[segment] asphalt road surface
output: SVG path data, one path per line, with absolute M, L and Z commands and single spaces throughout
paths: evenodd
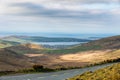
M 84 68 L 80 69 L 76 69 L 63 71 L 55 72 L 45 73 L 31 74 L 20 75 L 14 76 L 4 76 L 0 77 L 0 80 L 64 80 L 71 77 L 75 76 L 79 74 L 81 74 L 87 71 L 93 71 L 98 69 L 103 68 L 107 66 L 114 64 L 112 63 L 108 63 L 110 64 L 105 64 L 92 67 Z

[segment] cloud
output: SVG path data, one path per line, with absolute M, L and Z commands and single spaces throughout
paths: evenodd
M 63 22 L 67 22 L 65 21 L 72 22 L 79 22 L 86 23 L 84 22 L 91 23 L 101 23 L 101 22 L 103 23 L 109 20 L 114 20 L 113 17 L 114 19 L 116 14 L 117 18 L 119 16 L 119 12 L 116 11 L 119 10 L 120 6 L 117 0 L 110 0 L 112 1 L 106 0 L 97 1 L 95 0 L 33 0 L 27 0 L 15 1 L 17 0 L 7 1 L 5 0 L 3 1 L 5 7 L 6 4 L 6 7 L 3 8 L 5 8 L 3 14 L 19 16 L 28 17 L 35 17 L 35 18 L 48 21 L 48 20 L 51 21 L 51 19 L 54 21 L 56 22 L 58 19 L 58 22 L 62 21 Z M 95 3 L 90 3 L 93 2 Z M 54 18 L 54 20 L 52 19 Z M 115 16 L 112 16 L 113 15 Z
M 28 30 L 26 29 L 30 27 L 29 33 L 30 32 L 32 32 L 32 30 L 36 31 L 53 32 L 51 31 L 62 32 L 72 32 L 73 30 L 77 32 L 85 32 L 93 30 L 93 32 L 97 32 L 95 31 L 102 32 L 102 31 L 102 28 L 109 29 L 110 26 L 116 26 L 116 29 L 118 29 L 118 27 L 120 19 L 120 7 L 119 0 L 18 0 L 1 0 L 0 5 L 0 18 L 3 20 L 0 20 L 0 27 L 2 26 L 13 27 L 14 25 L 14 30 L 10 29 L 9 30 L 13 31 L 17 30 L 24 31 L 24 32 Z M 69 27 L 71 28 L 70 31 L 68 31 Z M 33 29 L 33 27 L 34 26 L 37 28 Z M 23 30 L 24 27 L 26 27 L 27 28 Z M 20 28 L 20 25 L 21 26 L 23 27 Z M 1 31 L 3 29 L 2 27 Z M 18 27 L 16 27 L 17 25 Z
M 36 5 L 40 5 L 45 8 L 47 9 L 62 10 L 77 11 L 87 11 L 96 9 L 103 10 L 107 10 L 120 7 L 119 2 L 119 0 L 22 0 L 18 1 L 14 0 L 9 1 L 7 0 L 2 0 L 1 6 L 6 9 L 6 11 L 10 9 L 15 8 L 16 7 L 11 7 L 7 5 L 15 4 L 19 4 L 31 3 L 35 5 L 36 3 Z M 25 5 L 28 6 L 27 4 Z M 14 10 L 16 9 L 12 9 Z
M 17 3 L 9 5 L 11 7 L 16 7 L 22 10 L 21 11 L 21 13 L 19 9 L 19 13 L 18 11 L 17 15 L 26 16 L 31 16 L 41 18 L 46 18 L 51 19 L 55 18 L 55 20 L 63 20 L 68 19 L 69 22 L 70 19 L 74 20 L 78 20 L 84 22 L 84 21 L 89 22 L 87 21 L 92 22 L 97 22 L 95 21 L 104 22 L 113 18 L 112 14 L 116 15 L 115 14 L 115 12 L 118 16 L 119 14 L 113 10 L 115 9 L 119 9 L 120 6 L 117 4 L 118 5 L 114 4 L 108 4 L 110 5 L 102 4 L 85 4 L 78 6 L 80 5 L 71 5 L 73 9 L 77 6 L 78 8 L 74 10 L 72 10 L 69 4 L 69 6 L 68 5 L 64 5 L 67 6 L 68 6 L 68 7 L 68 8 L 63 8 L 61 8 L 61 9 L 57 7 L 53 8 L 49 5 L 47 5 L 51 8 L 48 8 L 42 5 L 28 2 L 26 3 Z M 70 9 L 68 9 L 69 7 L 70 8 Z M 62 5 L 61 7 L 63 7 Z
M 110 0 L 112 1 L 106 0 L 98 0 L 100 1 L 92 0 L 22 0 L 18 1 L 14 0 L 9 1 L 7 0 L 2 0 L 1 10 L 1 14 L 6 15 L 4 14 L 10 15 L 8 14 L 14 15 L 35 17 L 44 18 L 56 18 L 60 19 L 64 18 L 63 19 L 67 18 L 78 19 L 86 19 L 84 20 L 89 19 L 87 20 L 91 19 L 95 20 L 98 19 L 111 18 L 111 15 L 119 15 L 119 12 L 116 11 L 120 9 L 119 0 Z

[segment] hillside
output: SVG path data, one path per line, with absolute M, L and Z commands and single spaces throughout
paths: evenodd
M 5 50 L 1 51 L 0 51 L 1 53 L 5 53 L 7 51 L 8 54 L 10 52 L 11 54 L 14 53 L 17 55 L 19 55 L 23 54 L 31 59 L 33 63 L 41 64 L 48 67 L 53 67 L 53 68 L 58 66 L 69 67 L 79 67 L 88 65 L 93 64 L 104 63 L 108 61 L 115 60 L 120 58 L 120 46 L 119 44 L 120 36 L 116 36 L 112 37 L 106 38 L 98 40 L 97 40 L 87 43 L 77 46 L 66 49 L 53 50 L 51 49 L 46 49 L 41 46 L 34 44 L 25 44 L 9 47 L 3 49 Z M 15 55 L 14 57 L 16 58 Z
M 23 39 L 20 39 L 23 37 L 19 36 L 7 36 L 5 37 L 1 37 L 1 40 L 8 41 L 12 41 L 22 43 L 27 43 L 30 42 Z
M 10 47 L 11 46 L 15 46 L 21 44 L 19 42 L 9 41 L 0 40 L 0 48 Z
M 92 50 L 99 50 L 112 49 L 120 49 L 120 36 L 112 36 L 114 37 L 109 37 L 97 40 L 92 41 L 87 43 L 85 43 L 81 45 L 75 46 L 68 49 L 72 50 L 76 50 L 76 52 L 79 51 L 83 50 L 81 51 Z
M 26 56 L 31 57 L 34 62 L 38 64 L 41 64 L 45 66 L 51 68 L 49 67 L 54 68 L 63 67 L 67 68 L 71 67 L 75 68 L 73 67 L 84 67 L 89 65 L 93 65 L 107 63 L 116 61 L 120 59 L 120 49 L 118 50 L 94 50 L 82 52 L 75 53 L 73 54 L 74 53 L 64 54 L 43 54 L 45 53 L 41 54 L 32 54 L 34 53 L 25 54 Z
M 0 71 L 12 71 L 20 69 L 29 68 L 30 68 L 32 64 L 29 59 L 28 57 L 21 55 L 11 51 L 8 51 L 4 49 L 0 49 Z
M 90 42 L 82 45 L 83 46 L 97 46 L 101 49 L 120 49 L 120 36 L 114 36 L 112 37 L 104 38 L 99 40 L 93 41 Z
M 89 71 L 80 75 L 78 75 L 72 78 L 68 79 L 65 80 L 120 80 L 120 62 L 119 64 L 115 64 L 111 66 L 101 69 L 97 70 L 93 72 Z
M 83 43 L 83 44 L 71 47 L 67 48 L 68 49 L 57 50 L 53 50 L 45 51 L 48 53 L 56 53 L 63 54 L 61 53 L 65 54 L 68 53 L 66 54 L 71 53 L 75 53 L 85 51 L 96 50 L 100 50 L 115 49 L 120 49 L 120 36 L 112 36 L 114 37 L 109 37 L 97 40 L 91 41 L 87 43 Z
M 39 45 L 35 44 L 28 43 L 26 44 L 22 44 L 15 46 L 13 46 L 5 48 L 3 49 L 15 52 L 19 54 L 24 54 L 31 53 L 35 53 L 42 50 L 46 50 L 46 49 Z
M 62 37 L 58 38 L 52 37 L 46 37 L 32 36 L 6 36 L 8 37 L 3 37 L 2 39 L 7 41 L 11 41 L 22 42 L 85 42 L 92 41 L 88 39 L 84 39 L 72 38 L 66 38 Z
M 59 49 L 55 50 L 49 49 L 41 49 L 43 50 L 40 49 L 34 50 L 34 53 L 40 54 L 38 53 L 49 54 L 64 54 L 75 53 L 85 51 L 96 50 L 100 50 L 115 49 L 120 49 L 120 43 L 119 45 L 120 40 L 120 36 L 114 36 L 112 37 L 105 38 L 98 40 L 90 41 L 90 42 L 79 45 L 72 47 L 71 47 L 64 49 Z M 22 52 L 22 54 L 25 54 L 31 52 L 26 50 L 27 49 L 23 49 Z M 20 48 L 17 48 L 13 50 L 20 51 L 22 51 L 18 49 Z

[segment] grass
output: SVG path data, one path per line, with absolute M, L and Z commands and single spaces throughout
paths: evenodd
M 21 43 L 10 41 L 8 41 L 0 40 L 0 48 L 4 48 L 12 46 L 19 45 Z
M 120 80 L 120 63 L 116 64 L 115 64 L 111 66 L 101 69 L 94 71 L 95 72 L 89 71 L 84 73 L 80 75 L 78 75 L 72 78 L 66 79 L 67 80 Z
M 8 48 L 8 49 L 13 51 L 17 53 L 24 54 L 28 53 L 41 54 L 39 53 L 46 54 L 66 54 L 79 52 L 93 50 L 97 50 L 101 49 L 101 47 L 96 45 L 92 45 L 94 46 L 79 46 L 67 49 L 59 49 L 55 50 L 51 49 L 39 49 L 41 50 L 37 49 L 22 49 L 22 50 L 18 48 L 13 49 L 15 48 L 11 49 L 13 48 Z
M 62 54 L 73 53 L 85 51 L 94 50 L 100 49 L 100 47 L 96 45 L 88 47 L 81 46 L 73 48 L 67 49 L 53 50 L 49 50 L 43 51 L 43 53 L 54 54 L 54 53 L 57 54 Z

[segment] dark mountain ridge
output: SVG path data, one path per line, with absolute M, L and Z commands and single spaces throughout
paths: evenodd
M 6 36 L 8 37 L 4 37 L 1 39 L 9 40 L 11 38 L 15 38 L 29 41 L 38 42 L 87 42 L 92 40 L 86 39 L 72 38 L 66 38 L 62 37 L 58 38 L 54 37 L 46 37 L 32 36 Z

